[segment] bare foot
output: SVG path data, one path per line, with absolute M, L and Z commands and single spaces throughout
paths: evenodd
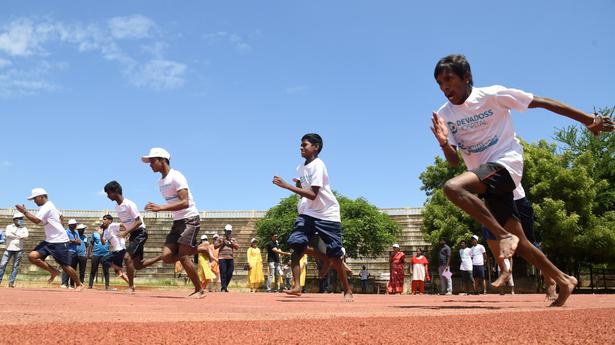
M 518 245 L 519 239 L 517 236 L 510 234 L 509 236 L 503 237 L 498 241 L 499 253 L 499 257 L 503 259 L 510 258 L 512 257 Z
M 353 294 L 351 293 L 344 293 L 344 302 L 352 302 L 354 301 L 353 296 Z
M 300 287 L 296 287 L 289 290 L 284 291 L 287 295 L 296 296 L 301 296 L 301 289 Z
M 134 294 L 136 290 L 134 286 L 130 287 L 130 285 L 126 290 L 127 293 L 130 294 Z
M 556 300 L 557 296 L 556 289 L 556 285 L 554 281 L 553 282 L 546 286 L 546 289 L 545 302 L 552 302 Z
M 127 273 L 121 272 L 123 273 L 118 274 L 118 277 L 123 279 L 124 281 L 128 283 L 128 278 L 126 274 Z
M 553 307 L 559 307 L 563 306 L 568 298 L 572 293 L 574 289 L 578 283 L 577 279 L 574 277 L 570 276 L 567 280 L 566 284 L 562 286 L 560 286 L 560 290 L 559 294 L 557 298 L 550 306 Z
M 84 285 L 82 284 L 78 285 L 77 285 L 74 290 L 75 292 L 79 292 L 83 290 L 84 289 Z
M 50 277 L 47 282 L 48 285 L 51 285 L 54 280 L 59 274 L 60 272 L 56 269 L 54 269 L 53 272 L 50 272 Z
M 204 290 L 200 289 L 202 290 L 196 291 L 194 292 L 187 297 L 187 298 L 196 299 L 200 299 L 205 297 L 205 290 Z
M 492 284 L 491 285 L 496 288 L 499 288 L 503 286 L 508 280 L 512 272 L 508 271 L 502 271 L 502 272 L 496 281 L 492 282 Z
M 331 261 L 330 260 L 326 260 L 323 264 L 323 265 L 319 271 L 319 279 L 321 279 L 325 278 L 330 269 L 331 265 Z

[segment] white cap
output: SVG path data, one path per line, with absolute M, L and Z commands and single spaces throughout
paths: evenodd
M 149 154 L 145 156 L 142 156 L 141 159 L 144 163 L 149 163 L 149 159 L 152 158 L 163 158 L 170 159 L 170 154 L 169 152 L 162 148 L 151 148 Z
M 400 245 L 396 243 L 391 246 L 394 248 L 400 248 Z
M 257 239 L 256 238 L 252 238 L 250 242 L 251 243 L 257 242 Z
M 31 200 L 38 196 L 45 195 L 49 194 L 42 188 L 33 188 L 32 191 L 31 196 L 27 197 L 27 200 Z
M 15 212 L 13 216 L 13 219 L 20 218 L 24 218 L 24 215 L 23 214 L 19 212 Z
M 231 224 L 227 224 L 226 226 L 225 224 L 225 228 L 224 226 L 225 231 L 232 231 L 232 227 L 233 228 Z
M 342 256 L 345 256 L 346 255 L 346 251 L 344 247 L 341 248 L 342 254 Z
M 220 236 L 216 233 L 214 233 L 212 237 L 214 238 L 214 239 L 219 237 Z
M 477 240 L 478 242 L 479 237 L 476 235 L 474 235 L 470 238 Z
M 201 236 L 201 240 L 207 240 L 208 239 L 207 234 L 206 236 L 205 234 Z
M 72 225 L 77 224 L 77 221 L 75 219 L 71 219 L 68 221 L 68 225 Z
M 77 230 L 86 229 L 87 227 L 86 225 L 82 224 L 78 224 L 76 228 Z

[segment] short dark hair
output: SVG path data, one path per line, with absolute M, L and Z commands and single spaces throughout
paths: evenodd
M 313 145 L 318 145 L 319 147 L 318 153 L 322 152 L 323 145 L 323 141 L 320 135 L 316 133 L 307 133 L 309 134 L 305 134 L 302 138 L 301 141 L 306 140 L 312 144 Z
M 113 180 L 105 185 L 104 188 L 104 192 L 106 193 L 110 192 L 122 195 L 122 188 L 120 184 L 117 181 Z
M 102 217 L 103 219 L 107 219 L 113 221 L 113 217 L 109 214 L 107 214 Z
M 466 240 L 462 240 L 461 239 L 460 244 L 463 243 L 465 243 L 467 246 L 467 241 Z
M 473 82 L 470 65 L 465 56 L 460 54 L 452 54 L 447 56 L 440 59 L 436 65 L 434 72 L 434 78 L 437 79 L 438 75 L 443 72 L 449 70 L 451 71 L 462 79 L 468 74 L 469 76 L 469 82 L 470 86 L 473 86 Z

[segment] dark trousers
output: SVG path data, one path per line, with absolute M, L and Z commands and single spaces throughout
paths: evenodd
M 70 282 L 70 286 L 73 287 L 75 286 L 75 282 L 71 279 L 70 280 L 68 275 L 65 271 L 62 274 L 62 285 L 68 286 Z M 77 254 L 74 252 L 69 252 L 70 264 L 70 266 L 74 269 L 76 269 L 77 265 Z
M 105 263 L 104 258 L 104 256 L 93 256 L 91 260 L 91 270 L 89 278 L 89 287 L 91 288 L 93 285 L 95 276 L 97 275 L 99 264 L 103 266 L 103 271 L 105 288 L 109 287 L 109 265 Z
M 76 266 L 80 267 L 79 268 L 79 277 L 80 281 L 83 285 L 84 282 L 86 269 L 87 259 L 87 257 L 85 256 L 77 256 L 77 259 Z
M 367 291 L 367 284 L 368 280 L 366 278 L 365 280 L 361 279 L 360 282 L 362 293 L 366 293 Z
M 219 265 L 221 281 L 221 291 L 228 291 L 227 288 L 232 278 L 234 270 L 234 260 L 232 259 L 220 259 L 219 261 Z

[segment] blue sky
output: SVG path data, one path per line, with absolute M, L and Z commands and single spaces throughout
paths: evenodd
M 555 98 L 587 111 L 615 104 L 615 42 L 612 20 L 615 8 L 613 1 L 507 2 L 480 1 L 467 3 L 441 1 L 423 5 L 407 1 L 281 1 L 209 2 L 123 1 L 43 2 L 21 1 L 4 4 L 0 18 L 0 114 L 2 120 L 0 168 L 0 207 L 10 207 L 25 200 L 32 187 L 45 187 L 58 207 L 65 209 L 104 209 L 114 207 L 100 192 L 105 183 L 115 178 L 124 186 L 125 194 L 142 208 L 147 201 L 161 202 L 155 174 L 138 159 L 152 146 L 162 146 L 172 153 L 172 166 L 185 173 L 199 208 L 203 210 L 265 210 L 289 194 L 270 183 L 274 173 L 290 180 L 300 162 L 299 138 L 306 132 L 319 132 L 326 142 L 321 157 L 326 162 L 334 189 L 352 198 L 362 196 L 380 207 L 420 207 L 425 199 L 418 176 L 441 152 L 429 129 L 431 112 L 446 101 L 432 78 L 436 60 L 450 53 L 464 53 L 471 63 L 476 86 L 499 84 Z M 513 115 L 518 135 L 529 141 L 552 138 L 553 131 L 574 122 L 542 110 Z

